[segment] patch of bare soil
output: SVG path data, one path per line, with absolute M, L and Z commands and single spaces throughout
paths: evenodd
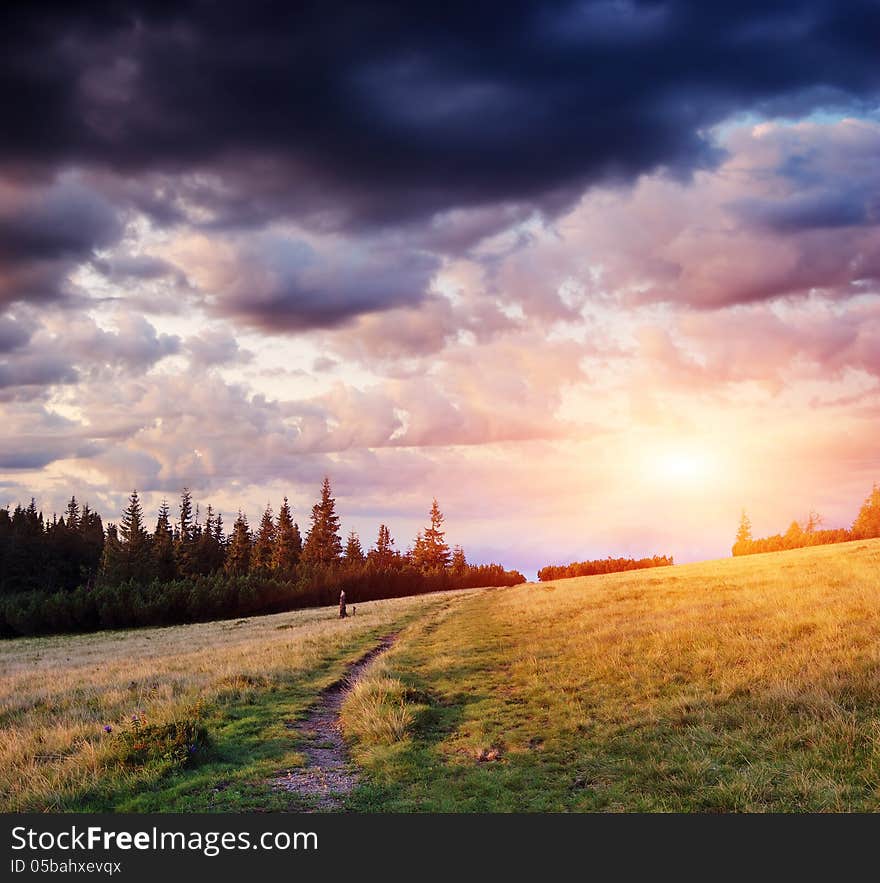
M 348 755 L 340 726 L 341 707 L 348 693 L 375 660 L 390 648 L 397 636 L 389 635 L 358 660 L 350 665 L 344 677 L 323 691 L 319 700 L 303 721 L 289 724 L 303 743 L 301 749 L 306 759 L 305 765 L 288 771 L 272 780 L 273 788 L 306 798 L 312 809 L 322 811 L 340 810 L 344 807 L 345 798 L 358 783 L 358 774 Z

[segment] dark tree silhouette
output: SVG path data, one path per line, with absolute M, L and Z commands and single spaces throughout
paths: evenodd
M 335 510 L 335 500 L 332 496 L 329 478 L 325 477 L 323 482 L 320 501 L 313 506 L 311 517 L 311 526 L 303 548 L 302 559 L 304 564 L 314 567 L 329 567 L 339 562 L 342 552 L 342 545 L 340 535 L 340 522 Z

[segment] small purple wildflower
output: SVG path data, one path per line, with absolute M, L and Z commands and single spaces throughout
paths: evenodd
M 112 731 L 112 726 L 108 724 L 103 726 L 103 731 L 106 733 L 111 733 Z

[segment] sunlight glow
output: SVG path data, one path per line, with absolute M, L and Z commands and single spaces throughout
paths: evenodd
M 714 459 L 707 451 L 694 447 L 678 447 L 658 450 L 651 458 L 650 470 L 656 478 L 665 483 L 672 483 L 678 485 L 704 485 L 714 477 L 716 472 L 716 464 Z

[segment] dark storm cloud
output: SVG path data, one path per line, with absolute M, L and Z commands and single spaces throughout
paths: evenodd
M 397 252 L 347 241 L 320 252 L 302 240 L 268 234 L 249 238 L 233 258 L 230 267 L 213 286 L 213 307 L 217 313 L 265 331 L 282 332 L 342 326 L 357 315 L 387 311 L 397 306 L 416 305 L 423 301 L 432 276 L 439 264 L 436 258 L 419 252 Z
M 126 282 L 134 280 L 154 280 L 169 276 L 181 277 L 179 271 L 163 260 L 147 255 L 135 255 L 117 254 L 105 259 L 93 260 L 94 267 L 106 277 L 111 280 L 118 282 Z
M 76 382 L 78 374 L 65 356 L 61 355 L 27 353 L 14 360 L 0 361 L 0 401 L 16 398 L 25 400 L 45 396 L 45 387 L 56 384 Z
M 33 323 L 11 316 L 0 316 L 0 354 L 5 354 L 21 348 L 26 345 L 33 335 L 35 328 Z
M 113 244 L 124 230 L 120 212 L 100 196 L 76 180 L 62 176 L 47 187 L 2 189 L 3 196 L 0 200 L 0 305 L 20 301 L 50 301 L 65 294 L 70 272 L 92 257 L 96 249 Z
M 861 191 L 847 192 L 837 189 L 820 192 L 789 195 L 783 200 L 741 200 L 730 205 L 736 214 L 750 226 L 765 227 L 773 231 L 784 233 L 792 233 L 800 231 L 876 224 L 880 217 L 880 192 L 872 193 Z
M 5 111 L 2 161 L 38 169 L 67 163 L 104 165 L 123 175 L 215 169 L 230 183 L 225 187 L 188 182 L 226 223 L 303 212 L 333 227 L 396 224 L 449 208 L 526 200 L 551 213 L 565 207 L 594 180 L 632 177 L 661 165 L 683 174 L 713 158 L 704 130 L 736 111 L 772 107 L 774 113 L 803 113 L 821 104 L 875 101 L 880 75 L 876 54 L 880 7 L 870 0 L 712 3 L 642 0 L 506 3 L 453 2 L 423 6 L 396 3 L 232 4 L 34 4 L 17 10 L 6 25 L 6 49 L 0 62 L 0 99 Z M 142 195 L 158 215 L 179 216 L 175 193 Z M 250 188 L 254 201 L 242 199 L 247 179 L 262 175 L 267 187 Z M 236 183 L 235 172 L 243 167 L 253 172 Z

